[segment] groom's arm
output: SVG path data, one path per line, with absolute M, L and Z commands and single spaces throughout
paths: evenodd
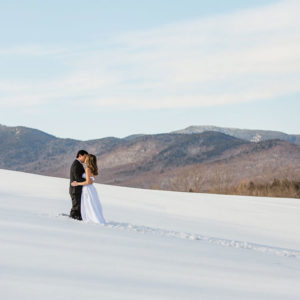
M 82 175 L 84 171 L 84 170 L 82 166 L 78 164 L 77 164 L 73 167 L 75 167 L 74 172 L 75 181 L 80 182 L 86 181 L 84 180 L 86 179 L 82 178 Z

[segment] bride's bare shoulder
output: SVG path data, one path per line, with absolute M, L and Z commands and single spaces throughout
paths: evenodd
M 86 173 L 90 176 L 94 176 L 90 168 L 88 166 L 86 169 Z

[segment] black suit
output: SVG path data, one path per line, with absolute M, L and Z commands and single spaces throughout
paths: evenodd
M 76 159 L 73 163 L 70 170 L 70 186 L 69 191 L 72 201 L 72 208 L 70 212 L 70 217 L 81 220 L 81 210 L 80 212 L 81 204 L 81 200 L 82 186 L 74 186 L 76 187 L 71 186 L 71 182 L 75 181 L 80 182 L 86 181 L 85 180 L 82 176 L 85 172 L 83 165 Z

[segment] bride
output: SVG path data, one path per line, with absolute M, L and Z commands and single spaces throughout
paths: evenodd
M 90 184 L 91 180 L 94 182 L 95 178 L 98 174 L 97 160 L 95 155 L 88 154 L 85 161 L 86 167 L 85 173 L 82 177 L 86 179 L 84 182 L 80 182 L 74 181 L 70 184 L 73 186 L 77 186 L 81 185 L 83 186 L 82 190 L 81 201 L 81 210 L 82 220 L 86 222 L 91 222 L 96 223 L 107 224 L 103 216 L 102 210 L 102 206 L 96 189 L 94 183 Z

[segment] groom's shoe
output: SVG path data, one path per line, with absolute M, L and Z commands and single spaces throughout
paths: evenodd
M 82 219 L 83 218 L 79 215 L 77 215 L 73 217 L 75 219 L 81 221 Z
M 75 214 L 70 214 L 69 217 L 76 220 L 80 220 L 80 216 L 79 216 Z
M 77 220 L 82 220 L 80 212 L 79 212 L 76 210 L 71 210 L 69 217 Z

